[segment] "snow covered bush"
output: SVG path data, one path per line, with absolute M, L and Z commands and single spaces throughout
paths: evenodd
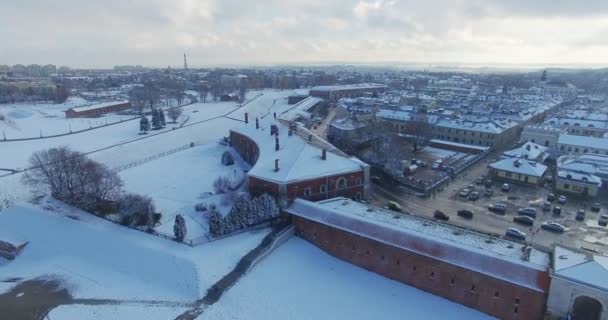
M 195 211 L 199 212 L 203 212 L 207 211 L 208 207 L 206 203 L 199 203 L 195 205 Z
M 224 176 L 220 176 L 214 181 L 213 186 L 216 193 L 225 193 L 230 190 L 231 185 L 231 181 L 228 177 Z
M 230 152 L 229 151 L 225 151 L 222 155 L 221 163 L 226 166 L 229 166 L 234 164 L 234 158 Z
M 259 197 L 251 199 L 248 194 L 241 194 L 236 198 L 230 212 L 224 217 L 213 210 L 209 218 L 209 231 L 214 236 L 219 236 L 231 233 L 240 230 L 277 218 L 280 212 L 277 204 L 273 197 L 265 193 Z
M 122 217 L 121 224 L 129 226 L 144 226 L 153 228 L 157 221 L 161 217 L 155 218 L 155 207 L 153 201 L 150 197 L 141 195 L 129 193 L 122 196 L 118 201 L 117 211 Z

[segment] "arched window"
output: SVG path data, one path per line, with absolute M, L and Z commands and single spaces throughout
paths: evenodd
M 320 186 L 320 192 L 322 193 L 326 193 L 327 191 L 327 185 L 323 184 Z
M 337 184 L 337 189 L 345 189 L 347 186 L 347 182 L 345 178 L 344 177 L 340 177 L 337 181 L 336 186 Z

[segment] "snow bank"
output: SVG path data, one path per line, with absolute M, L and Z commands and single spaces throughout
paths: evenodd
M 202 320 L 209 319 L 219 320 L 232 319 L 289 319 L 293 320 L 308 319 L 413 319 L 493 319 L 487 315 L 425 292 L 364 270 L 332 257 L 314 246 L 299 238 L 292 238 L 258 265 L 223 296 L 219 302 L 209 307 L 198 319 Z
M 48 318 L 55 320 L 68 320 L 79 319 L 96 320 L 119 319 L 124 319 L 161 320 L 174 319 L 186 310 L 186 308 L 180 307 L 159 307 L 151 305 L 115 305 L 101 306 L 65 305 L 54 309 L 49 313 Z

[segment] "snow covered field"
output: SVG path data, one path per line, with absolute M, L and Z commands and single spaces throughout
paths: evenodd
M 188 231 L 187 240 L 199 238 L 207 234 L 207 220 L 203 212 L 197 212 L 193 209 L 195 204 L 203 202 L 209 205 L 213 203 L 223 212 L 229 211 L 233 201 L 224 202 L 221 195 L 214 195 L 201 199 L 201 193 L 214 193 L 213 182 L 217 177 L 225 176 L 237 181 L 244 181 L 246 175 L 238 162 L 230 166 L 225 166 L 221 164 L 222 153 L 233 149 L 216 143 L 211 143 L 206 145 L 194 147 L 135 167 L 121 172 L 120 175 L 125 183 L 125 190 L 136 193 L 150 196 L 155 202 L 158 211 L 163 214 L 160 226 L 155 230 L 168 235 L 172 235 L 175 215 L 179 213 L 185 217 Z
M 210 306 L 197 320 L 252 319 L 288 319 L 292 320 L 307 319 L 441 319 L 493 319 L 487 315 L 414 288 L 385 278 L 332 257 L 316 247 L 299 238 L 293 238 L 286 243 L 258 265 L 223 296 L 219 302 Z
M 242 256 L 259 244 L 269 230 L 262 230 L 246 233 L 193 248 L 168 240 L 125 228 L 54 201 L 44 204 L 48 211 L 29 205 L 14 206 L 0 213 L 0 238 L 16 243 L 30 242 L 17 260 L 0 265 L 0 274 L 3 278 L 15 278 L 30 279 L 40 277 L 56 277 L 63 280 L 75 298 L 132 300 L 178 301 L 191 302 L 201 297 L 210 286 L 231 270 Z

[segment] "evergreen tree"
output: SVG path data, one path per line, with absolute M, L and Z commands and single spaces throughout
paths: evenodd
M 154 130 L 158 130 L 162 128 L 162 125 L 159 113 L 157 109 L 153 109 L 152 114 L 152 126 Z
M 146 116 L 143 116 L 143 114 L 140 120 L 140 131 L 144 133 L 145 133 L 150 130 L 150 125 L 149 121 Z
M 187 230 L 185 220 L 181 214 L 177 214 L 175 217 L 174 230 L 174 234 L 177 241 L 182 242 L 183 242 L 186 236 L 187 232 Z
M 164 128 L 166 125 L 166 121 L 164 111 L 160 108 L 159 107 L 158 112 L 160 120 L 161 123 Z
M 209 232 L 213 235 L 215 236 L 219 236 L 225 234 L 225 223 L 224 219 L 221 215 L 217 210 L 212 210 L 210 215 L 208 219 L 209 228 Z

